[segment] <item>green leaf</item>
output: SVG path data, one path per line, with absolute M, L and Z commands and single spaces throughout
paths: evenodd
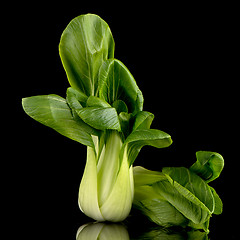
M 223 204 L 219 196 L 216 192 L 214 188 L 210 187 L 211 191 L 212 191 L 215 203 L 215 208 L 213 213 L 217 215 L 221 214 L 223 209 Z
M 143 146 L 147 145 L 152 146 L 158 148 L 164 148 L 170 146 L 172 142 L 170 135 L 162 131 L 154 129 L 138 129 L 131 133 L 127 138 L 124 143 L 124 144 L 127 148 L 129 160 L 129 165 L 133 164 L 133 163 L 137 156 Z
M 31 117 L 35 120 L 55 130 L 61 134 L 71 139 L 81 143 L 85 145 L 93 147 L 94 145 L 92 139 L 91 134 L 97 134 L 96 131 L 79 119 L 78 120 L 74 119 L 70 109 L 67 105 L 66 100 L 56 95 L 41 95 L 43 96 L 38 96 L 23 98 L 22 103 L 24 111 Z
M 121 127 L 121 129 L 123 133 L 125 138 L 127 138 L 128 134 L 129 136 L 130 130 L 130 121 L 132 116 L 131 112 L 130 114 L 125 112 L 121 112 L 119 115 L 119 119 Z
M 86 105 L 88 107 L 100 107 L 107 108 L 111 108 L 111 105 L 109 104 L 105 101 L 104 100 L 94 96 L 90 96 L 87 100 Z
M 93 95 L 97 95 L 98 89 L 98 81 L 97 81 L 99 69 L 103 62 L 108 59 L 114 57 L 114 41 L 109 27 L 106 22 L 102 20 L 99 16 L 91 14 L 82 15 L 75 18 L 70 22 L 62 34 L 59 46 L 59 50 L 61 59 L 69 81 L 70 85 L 76 89 L 80 90 L 88 96 Z
M 210 187 L 206 184 L 204 180 L 202 179 L 196 174 L 183 167 L 164 167 L 162 171 L 164 174 L 168 176 L 169 181 L 173 183 L 173 186 L 176 182 L 178 183 L 183 187 L 190 191 L 192 193 L 212 212 L 213 212 L 215 206 L 214 205 L 214 201 L 212 193 Z
M 212 192 L 210 188 L 204 180 L 194 173 L 183 167 L 177 168 L 163 168 L 163 172 L 167 177 L 169 181 L 161 181 L 153 185 L 156 191 L 164 197 L 168 201 L 179 211 L 186 217 L 191 220 L 195 224 L 202 224 L 208 220 L 213 212 L 215 207 L 215 204 Z
M 101 130 L 111 129 L 120 131 L 121 129 L 119 120 L 118 115 L 115 108 L 111 107 L 112 106 L 102 99 L 99 98 L 95 96 L 85 97 L 87 96 L 83 94 L 75 89 L 69 88 L 67 92 L 67 100 L 71 108 L 76 112 L 80 119 L 86 123 L 87 124 L 96 129 Z M 82 104 L 79 102 L 86 101 Z M 81 106 L 84 104 L 86 107 Z
M 194 172 L 204 179 L 207 183 L 212 181 L 217 178 L 218 178 L 224 166 L 224 161 L 223 157 L 219 154 L 215 152 L 202 151 L 198 151 L 196 154 L 197 160 L 190 168 L 191 171 Z
M 154 118 L 154 115 L 152 113 L 144 111 L 140 111 L 140 113 L 139 111 L 135 117 L 135 120 L 133 126 L 133 131 L 135 131 L 137 129 L 149 129 Z
M 84 94 L 72 88 L 68 88 L 67 91 L 67 95 L 66 100 L 73 112 L 73 110 L 76 110 L 74 111 L 79 110 L 86 106 L 85 102 L 86 102 L 88 97 Z
M 164 168 L 163 173 L 161 172 L 151 171 L 139 166 L 133 168 L 135 192 L 134 193 L 134 200 L 133 205 L 152 221 L 161 226 L 167 227 L 176 226 L 180 226 L 184 227 L 188 226 L 197 229 L 202 229 L 208 233 L 209 220 L 212 213 L 209 209 L 209 205 L 208 201 L 214 205 L 213 208 L 216 205 L 216 201 L 214 197 L 211 193 L 214 191 L 198 176 L 185 168 Z M 215 205 L 214 204 L 213 197 L 215 201 Z
M 124 101 L 120 100 L 117 100 L 113 102 L 112 106 L 117 109 L 118 114 L 122 112 L 128 113 L 128 109 L 127 106 Z
M 88 96 L 87 96 L 83 93 L 82 92 L 71 87 L 70 86 L 67 90 L 66 95 L 66 100 L 68 104 L 72 110 L 79 110 L 86 106 L 86 102 L 88 98 Z
M 83 108 L 77 111 L 77 113 L 82 120 L 90 126 L 99 130 L 103 130 L 110 129 L 114 130 L 121 131 L 120 123 L 119 120 L 118 115 L 115 108 L 109 107 L 102 107 L 92 106 L 94 107 L 89 107 Z
M 165 174 L 162 173 L 157 171 L 152 171 L 140 166 L 137 166 L 133 167 L 134 185 L 136 187 L 142 186 L 145 185 L 150 185 L 159 181 L 165 180 L 167 179 L 165 175 Z
M 208 236 L 208 232 L 204 232 L 197 230 L 192 230 L 187 232 L 188 236 L 188 238 L 186 239 L 191 240 L 209 240 Z
M 152 221 L 161 226 L 166 227 L 170 227 L 175 225 L 186 226 L 188 221 L 180 212 L 169 203 L 158 193 L 154 189 L 151 185 L 157 182 L 167 180 L 166 176 L 161 172 L 151 171 L 139 166 L 133 167 L 134 185 L 135 190 L 134 193 L 134 199 L 133 206 L 139 210 L 145 215 Z
M 160 198 L 160 197 L 158 198 L 151 198 L 143 199 L 142 201 L 138 202 L 134 201 L 134 207 L 138 209 L 152 221 L 159 225 L 163 227 L 180 226 L 186 227 L 185 226 L 187 225 L 188 221 L 182 214 L 167 201 Z
M 194 222 L 195 223 L 199 224 L 200 223 L 204 223 L 211 215 L 210 211 L 206 208 L 203 209 L 201 206 L 201 202 L 192 194 L 187 191 L 187 189 L 183 188 L 177 183 L 176 183 L 174 187 L 170 182 L 166 181 L 161 181 L 153 185 L 154 188 L 156 192 L 157 192 L 161 195 L 173 206 L 187 218 Z M 186 191 L 184 195 L 177 190 L 181 188 Z M 186 195 L 187 197 L 183 196 Z
M 189 221 L 188 225 L 190 228 L 197 229 L 202 229 L 207 233 L 209 233 L 209 229 L 207 228 L 209 228 L 210 218 L 209 219 L 202 223 L 198 224 L 195 223 L 191 221 Z
M 143 106 L 143 97 L 141 92 L 137 85 L 135 80 L 129 71 L 123 63 L 118 60 L 114 59 L 109 59 L 104 62 L 100 69 L 99 74 L 99 96 L 106 101 L 112 105 L 116 100 L 122 100 L 127 106 L 129 112 L 135 114 L 139 111 L 141 111 Z

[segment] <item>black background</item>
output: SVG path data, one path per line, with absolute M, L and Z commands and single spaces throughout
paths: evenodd
M 173 145 L 165 149 L 143 148 L 134 165 L 142 165 L 150 169 L 160 170 L 164 166 L 183 166 L 188 167 L 195 162 L 195 152 L 201 150 L 215 151 L 223 155 L 225 162 L 225 167 L 220 178 L 211 184 L 221 196 L 224 206 L 223 215 L 213 216 L 210 222 L 210 239 L 217 239 L 224 236 L 228 239 L 237 239 L 238 234 L 235 222 L 238 215 L 238 188 L 237 171 L 239 158 L 237 154 L 239 125 L 237 119 L 239 110 L 238 103 L 238 78 L 235 74 L 237 69 L 237 34 L 235 6 L 226 5 L 218 3 L 210 5 L 183 5 L 172 3 L 168 5 L 147 3 L 142 4 L 114 3 L 73 3 L 69 1 L 57 5 L 38 3 L 16 6 L 16 10 L 8 20 L 13 30 L 10 37 L 5 31 L 3 35 L 11 45 L 13 50 L 8 61 L 16 67 L 9 69 L 7 84 L 14 97 L 14 104 L 9 107 L 14 114 L 9 141 L 12 146 L 7 163 L 8 174 L 10 211 L 8 215 L 14 233 L 24 238 L 63 238 L 74 239 L 79 226 L 91 221 L 80 212 L 77 203 L 78 190 L 85 164 L 86 151 L 85 147 L 60 135 L 52 130 L 34 121 L 23 112 L 20 98 L 29 96 L 54 93 L 64 97 L 66 89 L 69 85 L 57 51 L 61 34 L 71 19 L 81 14 L 94 13 L 100 16 L 109 24 L 115 40 L 115 57 L 123 62 L 134 76 L 145 100 L 143 109 L 156 114 L 151 128 L 160 129 L 170 134 L 173 140 Z

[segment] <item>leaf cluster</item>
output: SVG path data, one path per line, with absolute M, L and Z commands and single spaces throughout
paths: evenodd
M 222 214 L 222 201 L 214 189 L 207 184 L 219 176 L 224 166 L 224 161 L 221 155 L 215 152 L 199 151 L 196 154 L 197 160 L 189 169 L 184 167 L 166 167 L 162 169 L 162 172 L 157 172 L 148 170 L 142 167 L 134 167 L 134 177 L 135 189 L 134 206 L 145 214 L 152 221 L 162 226 L 169 227 L 179 225 L 184 227 L 188 226 L 197 229 L 202 229 L 207 232 L 208 232 L 210 217 L 214 214 Z
M 152 113 L 143 110 L 143 97 L 142 93 L 138 87 L 134 78 L 125 65 L 114 57 L 115 44 L 110 29 L 105 21 L 96 15 L 92 14 L 88 14 L 79 16 L 71 21 L 62 34 L 59 46 L 60 56 L 71 87 L 67 88 L 66 99 L 54 94 L 35 96 L 22 99 L 23 108 L 28 115 L 37 121 L 53 129 L 63 135 L 84 145 L 95 148 L 93 136 L 99 137 L 104 135 L 108 131 L 119 131 L 123 142 L 122 155 L 126 147 L 129 158 L 129 167 L 133 163 L 142 147 L 148 145 L 160 148 L 169 146 L 172 142 L 171 137 L 165 132 L 155 129 L 149 129 L 154 117 Z

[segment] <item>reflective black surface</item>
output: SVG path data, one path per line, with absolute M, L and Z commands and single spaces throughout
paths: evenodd
M 91 240 L 100 239 L 109 240 L 113 239 L 118 240 L 118 239 L 125 240 L 130 240 L 150 239 L 155 240 L 159 239 L 166 240 L 181 240 L 185 239 L 194 240 L 207 240 L 208 238 L 206 233 L 198 231 L 188 230 L 189 231 L 184 230 L 164 229 L 160 227 L 156 227 L 150 226 L 148 228 L 144 227 L 143 229 L 129 228 L 129 226 L 124 224 L 118 223 L 120 224 L 112 223 L 89 223 L 84 225 L 80 226 L 77 232 L 76 237 L 77 240 L 86 239 Z M 135 226 L 138 227 L 140 226 Z
M 138 240 L 142 239 L 165 240 L 181 240 L 179 239 L 194 240 L 223 239 L 236 240 L 240 238 L 235 228 L 230 227 L 230 224 L 226 224 L 223 218 L 218 221 L 212 221 L 212 225 L 208 234 L 202 231 L 190 229 L 190 228 L 185 229 L 177 227 L 169 228 L 167 229 L 149 222 L 145 218 L 131 219 L 131 217 L 120 223 L 106 223 L 88 222 L 80 226 L 79 227 L 76 232 L 76 240 L 85 239 L 123 239 Z M 85 237 L 88 236 L 88 238 Z

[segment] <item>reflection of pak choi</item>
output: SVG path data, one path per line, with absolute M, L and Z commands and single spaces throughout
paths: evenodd
M 67 91 L 66 99 L 56 95 L 46 95 L 31 97 L 23 99 L 23 108 L 29 116 L 45 125 L 54 129 L 65 136 L 87 146 L 87 160 L 79 191 L 79 207 L 87 216 L 100 221 L 121 221 L 127 217 L 132 205 L 134 190 L 132 165 L 142 147 L 148 145 L 159 148 L 168 147 L 172 142 L 170 136 L 162 131 L 150 128 L 154 115 L 143 110 L 143 96 L 131 74 L 124 64 L 114 58 L 114 41 L 108 25 L 96 15 L 88 14 L 73 19 L 64 31 L 62 35 L 59 47 L 61 59 L 71 87 Z
M 79 228 L 76 235 L 76 240 L 102 240 L 100 239 L 106 240 L 110 240 L 114 239 L 115 240 L 130 240 L 128 232 L 124 226 L 120 224 L 113 223 L 109 224 L 96 222 L 92 223 L 86 224 L 80 227 Z

